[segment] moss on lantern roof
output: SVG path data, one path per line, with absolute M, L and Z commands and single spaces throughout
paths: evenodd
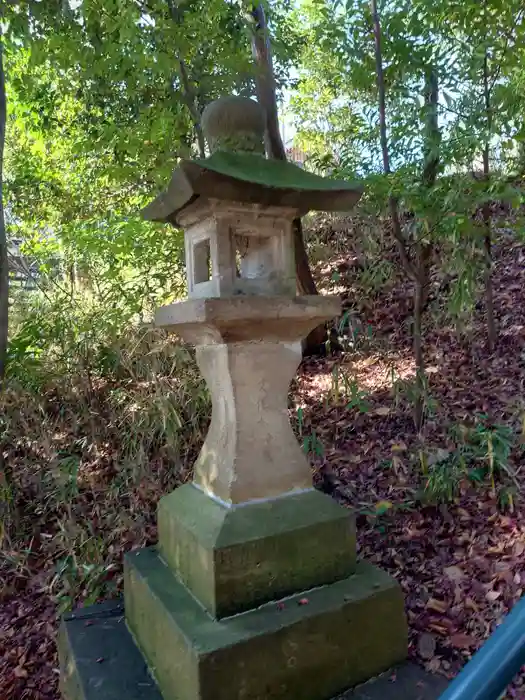
M 362 195 L 362 186 L 356 182 L 320 177 L 288 162 L 268 159 L 256 153 L 218 150 L 206 159 L 184 160 L 174 172 L 167 189 L 142 211 L 143 218 L 150 220 L 177 223 L 177 215 L 188 205 L 200 197 L 247 203 L 257 203 L 261 205 L 294 208 L 302 215 L 311 210 L 326 211 L 349 211 Z
M 264 158 L 261 154 L 246 152 L 236 152 L 220 150 L 215 152 L 207 158 L 201 159 L 195 159 L 195 163 L 202 167 L 238 180 L 253 183 L 267 187 L 302 190 L 320 190 L 324 191 L 337 190 L 362 191 L 362 187 L 358 183 L 323 177 L 307 171 L 290 162 Z
M 238 96 L 231 96 L 218 99 L 208 105 L 202 115 L 202 129 L 212 153 L 209 157 L 192 160 L 183 160 L 173 174 L 167 189 L 142 211 L 145 219 L 177 223 L 177 215 L 188 205 L 200 197 L 211 199 L 289 208 L 294 209 L 301 215 L 311 210 L 346 211 L 353 207 L 361 196 L 362 188 L 358 183 L 322 177 L 304 170 L 289 162 L 265 158 L 263 142 L 265 123 L 265 113 L 256 101 Z

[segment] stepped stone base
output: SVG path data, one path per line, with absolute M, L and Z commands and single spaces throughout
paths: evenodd
M 79 610 L 66 616 L 60 630 L 59 647 L 62 668 L 61 689 L 66 700 L 164 700 L 146 665 L 144 658 L 136 646 L 125 622 L 122 601 L 116 600 Z M 446 679 L 426 673 L 414 664 L 406 663 L 385 674 L 339 696 L 335 700 L 437 700 L 446 687 Z M 290 695 L 288 700 L 300 700 Z
M 210 616 L 172 573 L 152 547 L 129 555 L 126 562 L 125 601 L 127 622 L 149 665 L 165 700 L 263 700 L 274 699 L 327 700 L 345 689 L 364 681 L 406 658 L 407 632 L 402 594 L 396 582 L 384 572 L 366 563 L 359 563 L 353 575 L 343 580 L 271 603 L 241 614 L 217 620 Z
M 356 561 L 355 519 L 351 511 L 342 507 L 326 495 L 314 489 L 272 500 L 228 508 L 212 499 L 192 484 L 188 484 L 161 498 L 158 510 L 159 550 L 163 559 L 186 587 L 212 615 L 220 618 L 233 615 L 302 590 L 346 578 L 354 572 Z

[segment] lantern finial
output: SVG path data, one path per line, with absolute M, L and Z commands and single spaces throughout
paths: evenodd
M 264 154 L 264 142 L 265 120 L 264 110 L 257 102 L 249 98 L 237 96 L 226 96 L 212 102 L 204 109 L 201 120 L 202 129 L 211 151 L 214 152 L 218 150 L 229 151 L 240 151 Z

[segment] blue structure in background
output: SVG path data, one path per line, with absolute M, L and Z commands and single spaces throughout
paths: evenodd
M 516 605 L 487 641 L 477 652 L 441 696 L 439 700 L 497 700 L 502 694 L 525 663 L 525 596 Z

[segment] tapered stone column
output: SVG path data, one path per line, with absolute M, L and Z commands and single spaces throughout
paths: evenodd
M 288 390 L 301 359 L 301 340 L 311 329 L 340 312 L 340 301 L 336 298 L 314 297 L 236 297 L 232 298 L 190 301 L 163 308 L 157 314 L 156 320 L 159 325 L 174 331 L 196 346 L 196 359 L 211 393 L 212 403 L 211 425 L 195 467 L 194 483 L 209 495 L 228 505 L 272 498 L 312 488 L 311 470 L 291 428 L 288 415 Z
M 212 394 L 212 420 L 205 442 L 195 466 L 194 482 L 208 494 L 230 504 L 274 498 L 289 493 L 311 489 L 311 471 L 304 454 L 300 448 L 290 426 L 287 410 L 288 388 L 301 359 L 301 342 L 287 344 L 276 342 L 254 343 L 244 342 L 218 345 L 202 345 L 197 347 L 197 362 Z
M 325 583 L 352 572 L 355 566 L 355 537 L 352 516 L 312 487 L 311 468 L 291 429 L 288 414 L 288 389 L 301 358 L 301 339 L 316 325 L 340 312 L 340 301 L 334 297 L 242 297 L 197 299 L 162 308 L 156 314 L 156 322 L 196 345 L 196 358 L 212 396 L 212 416 L 209 430 L 195 467 L 193 484 L 163 498 L 159 510 L 159 545 L 164 557 L 196 597 L 218 617 L 290 593 L 314 582 Z M 312 560 L 300 561 L 304 537 L 319 552 Z M 199 513 L 199 522 L 186 520 L 188 498 Z M 267 523 L 273 513 L 274 523 Z

